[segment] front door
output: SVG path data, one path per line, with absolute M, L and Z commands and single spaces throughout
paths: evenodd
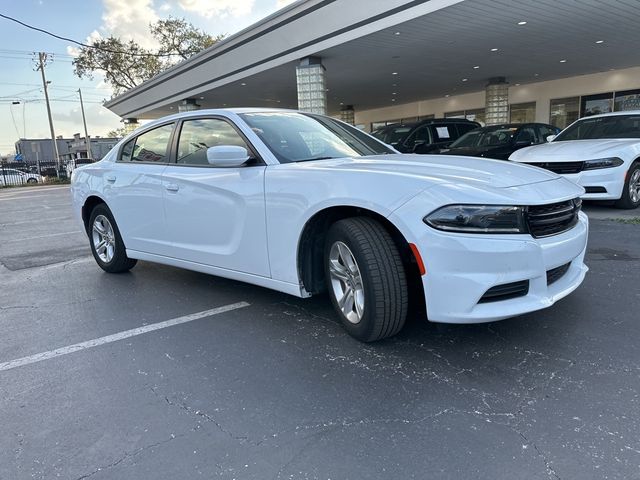
M 265 165 L 256 160 L 249 161 L 245 166 L 229 168 L 215 167 L 209 164 L 207 158 L 207 148 L 222 145 L 238 145 L 251 150 L 243 138 L 228 120 L 221 118 L 201 118 L 185 120 L 182 124 L 178 135 L 176 160 L 164 170 L 163 179 L 166 222 L 175 257 L 197 263 L 266 277 L 270 276 L 266 234 L 264 188 Z

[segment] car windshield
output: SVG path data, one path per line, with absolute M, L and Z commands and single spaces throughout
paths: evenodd
M 640 138 L 640 115 L 615 115 L 604 117 L 586 118 L 579 121 L 570 126 L 560 133 L 554 140 L 554 142 L 558 141 L 579 140 L 620 138 Z
M 377 155 L 396 153 L 370 136 L 353 127 L 324 116 L 289 112 L 263 112 L 259 113 L 247 113 L 239 115 L 260 138 L 277 158 L 280 163 L 286 163 L 346 157 Z
M 510 143 L 517 130 L 515 127 L 494 127 L 496 128 L 485 129 L 477 129 L 467 133 L 451 144 L 450 148 L 471 147 L 489 147 L 505 145 Z
M 411 131 L 413 127 L 403 126 L 396 127 L 388 127 L 384 128 L 372 133 L 373 136 L 388 144 L 392 145 L 396 145 L 402 142 Z

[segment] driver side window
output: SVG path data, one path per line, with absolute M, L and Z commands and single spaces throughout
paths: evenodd
M 233 127 L 227 122 L 221 119 L 210 118 L 202 119 L 188 120 L 183 122 L 178 143 L 177 160 L 177 164 L 182 165 L 189 165 L 208 166 L 207 151 L 208 147 L 221 146 L 240 146 L 247 149 L 250 152 L 248 145 Z

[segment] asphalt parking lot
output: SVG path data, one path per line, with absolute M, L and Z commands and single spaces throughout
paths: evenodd
M 72 218 L 68 187 L 44 187 L 0 190 L 0 479 L 62 478 L 75 479 L 174 479 L 178 478 L 293 479 L 443 478 L 460 479 L 640 479 L 640 225 L 602 219 L 592 221 L 587 263 L 591 270 L 581 288 L 548 310 L 505 321 L 479 326 L 441 326 L 413 318 L 397 338 L 364 346 L 345 335 L 324 297 L 304 300 L 240 283 L 141 261 L 129 274 L 105 275 L 92 260 L 86 238 Z M 585 207 L 597 217 L 620 217 L 624 214 L 601 205 Z

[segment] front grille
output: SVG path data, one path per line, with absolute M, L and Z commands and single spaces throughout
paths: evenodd
M 578 221 L 578 215 L 582 203 L 580 199 L 575 199 L 568 201 L 545 205 L 531 206 L 527 208 L 526 216 L 530 234 L 535 238 L 545 237 L 558 234 L 567 231 L 576 225 Z
M 551 171 L 558 174 L 573 174 L 578 173 L 582 171 L 584 166 L 584 162 L 580 161 L 573 162 L 550 162 L 528 163 L 526 164 Z
M 564 276 L 567 272 L 570 266 L 570 263 L 565 264 L 553 269 L 546 271 L 547 283 L 548 286 L 554 283 Z
M 511 299 L 527 295 L 529 291 L 529 281 L 527 280 L 522 281 L 499 285 L 490 288 L 480 299 L 478 303 L 487 303 Z

